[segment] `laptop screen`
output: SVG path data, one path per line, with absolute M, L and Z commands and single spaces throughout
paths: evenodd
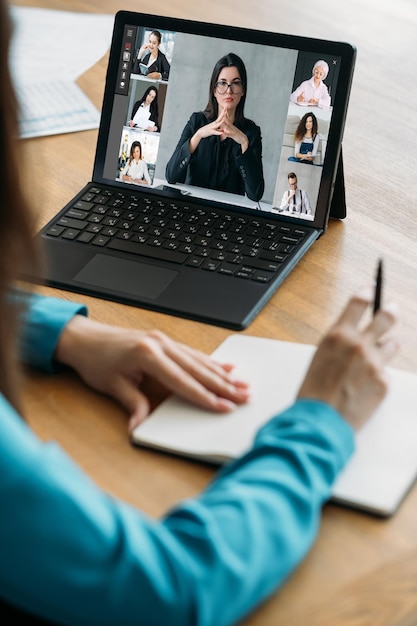
M 276 215 L 322 228 L 326 222 L 337 167 L 355 56 L 355 49 L 348 44 L 254 31 L 125 12 L 119 12 L 116 17 L 93 179 L 122 187 L 226 206 L 232 210 L 237 207 L 271 216 Z

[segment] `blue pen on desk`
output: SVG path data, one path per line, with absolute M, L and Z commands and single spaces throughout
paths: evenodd
M 383 279 L 383 263 L 381 258 L 378 263 L 377 270 L 376 278 L 375 293 L 373 309 L 374 316 L 380 308 L 381 304 L 382 291 Z

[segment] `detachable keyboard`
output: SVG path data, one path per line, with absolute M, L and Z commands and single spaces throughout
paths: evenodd
M 44 231 L 44 235 L 76 241 L 80 244 L 111 249 L 161 260 L 265 283 L 269 282 L 283 263 L 294 254 L 307 234 L 302 226 L 276 222 L 256 215 L 237 215 L 230 211 L 191 206 L 181 199 L 165 199 L 91 185 L 80 199 Z

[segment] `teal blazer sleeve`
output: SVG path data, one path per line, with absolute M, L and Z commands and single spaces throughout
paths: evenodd
M 12 604 L 60 624 L 98 626 L 130 625 L 163 626 L 227 626 L 236 623 L 280 586 L 303 558 L 315 539 L 320 520 L 322 506 L 330 496 L 332 483 L 353 451 L 353 436 L 350 428 L 331 407 L 317 401 L 301 400 L 274 418 L 259 431 L 252 449 L 244 456 L 223 468 L 200 495 L 183 501 L 159 519 L 153 519 L 131 506 L 105 493 L 94 484 L 55 443 L 42 443 L 0 395 L 0 597 Z M 30 352 L 44 349 L 38 339 L 44 336 L 46 361 L 68 310 L 55 304 L 49 313 L 39 301 L 29 316 L 29 326 L 38 338 L 28 342 Z M 138 489 L 145 478 L 138 469 Z M 47 317 L 52 323 L 51 329 L 44 328 Z
M 29 294 L 15 291 L 11 297 L 19 300 L 22 307 L 22 327 L 20 338 L 19 352 L 22 360 L 28 364 L 52 372 L 56 367 L 53 358 L 54 351 L 63 328 L 74 315 L 78 314 L 87 315 L 87 310 L 85 306 L 58 298 L 46 297 L 36 294 Z

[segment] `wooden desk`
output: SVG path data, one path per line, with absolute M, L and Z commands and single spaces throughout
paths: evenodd
M 409 105 L 417 103 L 417 83 L 415 79 L 415 34 L 417 27 L 417 11 L 414 0 L 402 0 L 401 6 L 372 0 L 355 4 L 321 0 L 309 3 L 285 0 L 212 0 L 208 3 L 167 0 L 159 6 L 164 14 L 349 41 L 358 47 L 358 58 L 344 140 L 344 155 L 349 217 L 343 222 L 331 222 L 327 232 L 292 273 L 246 333 L 315 344 L 343 306 L 349 294 L 372 276 L 378 256 L 386 259 L 387 283 L 386 297 L 394 298 L 400 305 L 402 349 L 393 365 L 410 370 L 417 371 L 417 233 L 416 173 L 417 123 Z M 417 623 L 417 488 L 413 489 L 394 518 L 383 521 L 332 505 L 325 506 L 322 525 L 317 542 L 306 560 L 279 593 L 243 623 L 248 625 L 325 626 L 411 625 Z M 76 378 L 68 373 L 51 377 L 32 372 L 25 385 L 26 409 L 33 427 L 43 438 L 56 438 L 102 487 L 156 516 L 180 498 L 194 494 L 208 482 L 213 472 L 204 466 L 129 446 L 124 415 L 112 402 L 84 388 Z M 39 190 L 40 223 L 45 223 L 91 176 L 97 132 L 91 131 L 27 141 Z M 129 327 L 158 328 L 209 353 L 230 333 L 226 330 L 118 304 L 85 297 L 91 317 Z M 15 4 L 113 14 L 121 5 L 114 0 L 15 0 Z M 79 79 L 79 83 L 97 106 L 101 106 L 106 57 Z M 56 294 L 69 299 L 79 299 L 76 295 L 44 288 L 43 292 Z M 123 9 L 137 10 L 139 6 L 135 0 L 124 0 Z

